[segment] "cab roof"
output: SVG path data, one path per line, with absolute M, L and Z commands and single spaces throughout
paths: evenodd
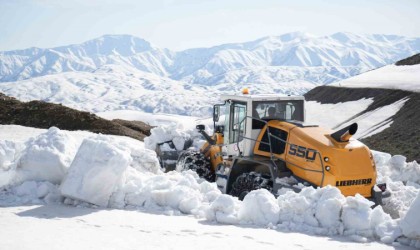
M 221 98 L 222 101 L 228 100 L 249 101 L 272 101 L 291 100 L 305 100 L 305 96 L 293 96 L 289 95 L 273 94 L 263 94 L 253 95 L 245 94 L 242 94 L 238 95 L 222 95 Z

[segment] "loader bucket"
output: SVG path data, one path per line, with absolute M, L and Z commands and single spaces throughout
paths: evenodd
M 186 140 L 184 146 L 183 150 L 177 150 L 172 140 L 170 141 L 163 142 L 157 144 L 155 151 L 159 160 L 161 167 L 164 172 L 167 172 L 175 170 L 177 161 L 179 157 L 180 154 L 191 146 L 193 142 L 192 140 Z

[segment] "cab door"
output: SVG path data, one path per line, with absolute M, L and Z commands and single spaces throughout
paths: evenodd
M 242 138 L 245 134 L 246 128 L 246 120 L 244 120 L 247 114 L 247 107 L 246 103 L 242 102 L 232 102 L 226 110 L 226 114 L 225 127 L 226 132 L 224 138 L 225 149 L 228 155 L 236 156 L 243 151 L 243 143 L 244 139 Z

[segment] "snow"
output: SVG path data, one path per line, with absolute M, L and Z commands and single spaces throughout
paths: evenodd
M 398 89 L 410 91 L 415 92 L 420 92 L 420 65 L 416 65 L 404 66 L 389 65 L 352 77 L 329 85 L 331 86 L 335 86 L 353 88 L 377 88 L 394 89 Z
M 0 208 L 0 225 L 3 230 L 0 236 L 2 248 L 7 249 L 42 249 L 46 248 L 59 250 L 64 249 L 146 249 L 306 249 L 343 249 L 395 249 L 408 250 L 413 248 L 398 245 L 394 246 L 373 242 L 361 244 L 340 236 L 328 237 L 316 237 L 307 234 L 269 230 L 262 228 L 230 226 L 217 224 L 197 219 L 192 216 L 168 216 L 161 213 L 138 210 L 98 209 L 57 205 L 33 205 L 27 206 L 4 207 Z
M 46 130 L 45 129 L 41 129 L 35 128 L 16 125 L 8 125 L 6 126 L 0 126 L 0 133 L 1 137 L 0 138 L 3 140 L 17 142 L 22 142 L 22 143 L 26 142 L 29 138 L 38 136 L 40 134 L 45 132 Z
M 199 178 L 193 171 L 162 173 L 159 168 L 155 153 L 145 148 L 143 143 L 121 137 L 98 135 L 86 132 L 84 138 L 75 139 L 81 132 L 69 132 L 52 128 L 32 139 L 28 139 L 28 143 L 2 143 L 9 149 L 3 154 L 8 155 L 7 167 L 1 166 L 5 173 L 13 170 L 13 164 L 20 161 L 17 151 L 25 152 L 37 145 L 42 149 L 38 154 L 30 154 L 26 156 L 28 162 L 39 163 L 51 156 L 51 152 L 59 156 L 65 152 L 74 158 L 69 161 L 52 160 L 51 173 L 66 167 L 66 171 L 61 181 L 52 183 L 49 175 L 27 174 L 25 179 L 15 178 L 0 189 L 0 206 L 17 207 L 21 205 L 43 204 L 47 210 L 52 206 L 66 206 L 88 209 L 101 207 L 121 209 L 118 213 L 129 214 L 129 210 L 140 210 L 147 213 L 171 215 L 191 215 L 204 224 L 244 226 L 246 231 L 256 227 L 270 233 L 297 232 L 331 237 L 344 236 L 353 241 L 365 243 L 377 240 L 389 244 L 397 244 L 401 242 L 410 245 L 420 244 L 416 237 L 412 237 L 412 224 L 407 225 L 406 234 L 400 224 L 407 216 L 415 216 L 410 221 L 418 219 L 416 213 L 410 212 L 417 204 L 412 196 L 400 196 L 398 192 L 410 189 L 418 195 L 420 186 L 407 186 L 382 174 L 391 170 L 404 177 L 405 170 L 412 171 L 419 166 L 407 168 L 410 163 L 405 163 L 405 158 L 398 156 L 391 157 L 381 153 L 374 153 L 378 171 L 378 178 L 385 178 L 392 192 L 392 199 L 382 207 L 371 208 L 372 203 L 359 195 L 352 197 L 344 197 L 337 188 L 329 186 L 321 188 L 304 187 L 300 193 L 290 191 L 282 192 L 277 198 L 265 189 L 252 191 L 241 201 L 232 196 L 221 194 L 215 183 L 209 183 Z M 401 219 L 394 219 L 383 211 L 395 209 L 395 205 L 400 205 L 396 211 Z M 159 136 L 175 131 L 169 126 L 165 125 Z M 73 148 L 77 141 L 81 143 L 75 154 L 63 145 Z M 26 171 L 40 172 L 36 163 L 33 168 L 28 167 Z M 107 213 L 107 210 L 100 209 L 95 213 Z M 62 162 L 72 162 L 68 166 Z M 1 209 L 1 213 L 7 210 Z M 74 223 L 74 219 L 68 223 Z

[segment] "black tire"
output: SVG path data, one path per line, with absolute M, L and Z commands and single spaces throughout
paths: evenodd
M 196 172 L 200 178 L 204 178 L 206 180 L 210 182 L 214 182 L 215 180 L 215 173 L 211 167 L 211 164 L 209 159 L 203 154 L 199 152 L 195 151 L 184 151 L 180 156 L 177 161 L 176 170 L 179 171 L 192 170 Z
M 254 172 L 250 172 L 248 173 L 244 173 L 237 177 L 237 178 L 233 184 L 232 183 L 232 188 L 230 192 L 230 195 L 234 196 L 239 198 L 239 200 L 243 200 L 248 193 L 254 190 L 260 189 L 263 188 L 268 190 L 271 191 L 273 183 L 271 179 L 268 175 L 264 175 L 259 173 Z

